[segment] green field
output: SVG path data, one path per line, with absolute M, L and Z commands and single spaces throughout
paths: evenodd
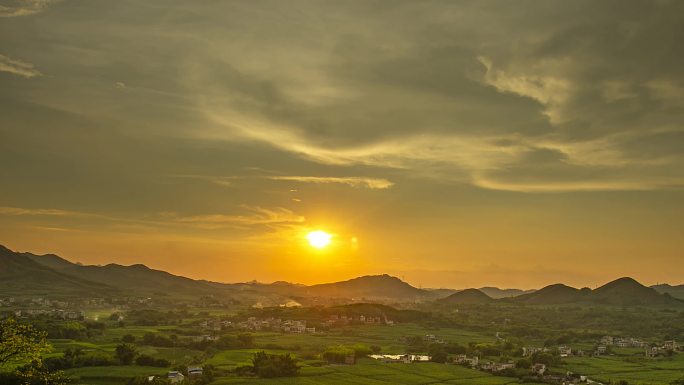
M 304 367 L 298 377 L 292 378 L 267 379 L 245 378 L 229 378 L 219 379 L 212 384 L 218 385 L 239 384 L 300 384 L 304 385 L 323 384 L 366 384 L 370 385 L 407 384 L 415 385 L 424 384 L 436 385 L 440 384 L 463 385 L 469 384 L 478 385 L 519 384 L 518 379 L 493 376 L 489 374 L 453 365 L 429 363 L 401 364 L 385 364 L 368 359 L 364 359 L 355 365 L 329 365 L 322 367 Z
M 111 354 L 124 335 L 129 334 L 138 338 L 137 353 L 169 360 L 174 365 L 211 365 L 222 370 L 232 371 L 237 367 L 250 364 L 254 353 L 261 350 L 275 354 L 291 353 L 295 358 L 323 351 L 328 346 L 361 343 L 380 347 L 382 353 L 391 354 L 403 353 L 406 347 L 401 337 L 435 334 L 440 339 L 465 345 L 469 343 L 496 343 L 496 338 L 493 333 L 467 331 L 455 328 L 436 328 L 407 323 L 391 326 L 361 325 L 312 334 L 286 334 L 274 332 L 258 332 L 253 334 L 257 346 L 250 349 L 235 349 L 206 352 L 179 347 L 170 348 L 149 346 L 140 344 L 143 334 L 148 333 L 173 334 L 179 330 L 176 326 L 139 326 L 107 327 L 103 334 L 94 336 L 85 341 L 62 339 L 51 340 L 56 350 L 49 355 L 56 355 L 68 348 L 79 348 L 87 351 Z M 412 385 L 425 384 L 520 384 L 517 378 L 501 377 L 455 365 L 430 363 L 396 364 L 387 364 L 369 359 L 362 359 L 355 365 L 327 365 L 324 361 L 303 358 L 300 362 L 301 371 L 297 377 L 273 379 L 230 376 L 217 377 L 212 385 L 231 384 L 408 384 Z M 563 365 L 552 368 L 557 374 L 569 371 L 588 376 L 594 380 L 603 382 L 626 380 L 633 384 L 666 385 L 684 375 L 684 354 L 655 360 L 643 358 L 642 349 L 614 349 L 615 355 L 600 357 L 576 357 L 564 359 Z M 164 375 L 170 368 L 130 366 L 109 366 L 105 367 L 88 367 L 66 370 L 75 379 L 77 384 L 100 385 L 125 384 L 129 378 L 139 376 Z M 575 348 L 589 348 L 590 342 L 583 344 L 575 344 Z
M 670 358 L 650 359 L 635 355 L 631 356 L 613 356 L 582 358 L 566 358 L 566 364 L 561 368 L 589 376 L 594 380 L 603 382 L 624 380 L 638 384 L 668 384 L 673 381 L 684 377 L 684 354 L 679 354 Z

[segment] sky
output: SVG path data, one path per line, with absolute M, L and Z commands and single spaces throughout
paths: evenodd
M 647 283 L 684 283 L 684 23 L 684 1 L 358 1 L 0 0 L 0 244 L 23 252 L 52 253 L 87 264 L 139 263 L 185 276 L 225 282 L 282 280 L 309 284 L 348 279 L 359 275 L 389 273 L 420 287 L 504 287 L 535 288 L 558 282 L 591 288 L 624 275 Z M 333 236 L 330 246 L 318 250 L 307 244 L 306 233 L 322 229 Z

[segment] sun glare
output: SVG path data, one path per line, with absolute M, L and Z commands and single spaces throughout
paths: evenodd
M 321 249 L 329 245 L 331 241 L 332 236 L 325 232 L 320 230 L 316 230 L 308 233 L 306 237 L 310 245 L 315 248 Z

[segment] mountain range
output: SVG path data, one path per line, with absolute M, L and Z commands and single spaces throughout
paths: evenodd
M 684 291 L 684 286 L 659 285 L 651 288 L 642 285 L 631 278 L 620 278 L 594 290 L 588 288 L 578 289 L 561 284 L 550 285 L 537 291 L 488 287 L 462 290 L 441 289 L 433 290 L 416 288 L 398 278 L 386 274 L 363 276 L 345 281 L 307 286 L 285 282 L 265 284 L 255 282 L 231 284 L 192 279 L 149 268 L 140 264 L 127 266 L 112 264 L 101 266 L 76 264 L 53 254 L 39 255 L 15 252 L 0 245 L 0 296 L 76 296 L 81 297 L 148 296 L 172 298 L 192 298 L 211 296 L 220 299 L 229 299 L 245 303 L 259 303 L 266 307 L 286 303 L 313 304 L 318 299 L 337 299 L 341 302 L 426 302 L 436 300 L 445 305 L 459 304 L 512 303 L 538 305 L 582 303 L 629 306 L 636 305 L 681 305 L 684 301 L 674 298 Z

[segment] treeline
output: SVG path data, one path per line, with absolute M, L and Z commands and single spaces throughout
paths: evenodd
M 79 348 L 69 348 L 65 350 L 62 356 L 50 357 L 44 359 L 44 365 L 51 370 L 63 370 L 72 368 L 98 366 L 105 366 L 128 365 L 135 364 L 141 366 L 166 367 L 170 367 L 171 363 L 167 360 L 152 357 L 148 355 L 137 353 L 135 346 L 126 343 L 117 345 L 114 354 L 109 354 L 102 352 L 86 352 Z
M 216 340 L 204 340 L 198 341 L 190 339 L 183 339 L 174 334 L 168 336 L 158 333 L 146 333 L 140 341 L 143 344 L 158 347 L 182 347 L 194 350 L 206 350 L 210 348 L 214 348 L 222 350 L 231 349 L 238 349 L 253 348 L 255 345 L 254 338 L 250 333 L 232 334 L 227 334 L 220 337 Z M 128 335 L 123 337 L 124 341 L 129 342 L 135 342 L 133 336 Z
M 569 342 L 582 341 L 594 339 L 606 334 L 613 334 L 665 340 L 669 339 L 684 340 L 684 310 L 678 308 L 630 307 L 556 305 L 485 304 L 473 305 L 458 305 L 460 312 L 453 312 L 453 306 L 441 306 L 433 304 L 425 304 L 423 309 L 442 314 L 442 319 L 448 320 L 448 326 L 475 331 L 495 331 L 504 332 L 513 337 L 530 339 L 555 340 L 564 336 L 570 338 Z
M 235 373 L 239 375 L 253 375 L 264 378 L 287 377 L 292 377 L 297 375 L 299 371 L 299 367 L 296 363 L 295 359 L 289 354 L 269 354 L 261 351 L 254 354 L 251 361 L 252 365 L 246 365 L 236 368 Z
M 163 311 L 152 309 L 138 309 L 134 310 L 131 310 L 125 313 L 125 322 L 129 324 L 140 326 L 147 326 L 170 325 L 181 324 L 184 319 L 192 318 L 194 315 L 186 310 L 173 310 Z M 123 314 L 113 313 L 110 318 L 113 320 L 117 319 Z
M 378 354 L 381 350 L 380 346 L 375 345 L 371 346 L 368 346 L 364 344 L 355 344 L 353 345 L 341 345 L 328 347 L 322 354 L 322 358 L 331 363 L 339 363 L 341 364 L 348 363 L 349 358 L 358 359 L 374 353 Z
M 80 321 L 68 321 L 45 318 L 36 318 L 31 320 L 31 323 L 38 329 L 46 332 L 49 339 L 86 339 L 101 335 L 103 334 L 106 328 L 106 324 L 102 322 L 88 320 Z
M 358 318 L 360 315 L 376 317 L 387 317 L 387 319 L 397 322 L 423 322 L 434 321 L 435 315 L 429 312 L 414 310 L 409 310 L 397 309 L 387 305 L 368 303 L 359 303 L 346 305 L 327 307 L 320 306 L 308 307 L 272 307 L 260 309 L 250 309 L 242 311 L 235 316 L 232 320 L 241 320 L 249 317 L 266 318 L 273 317 L 273 318 L 306 320 L 314 323 L 321 322 L 328 319 L 334 315 L 352 317 Z

